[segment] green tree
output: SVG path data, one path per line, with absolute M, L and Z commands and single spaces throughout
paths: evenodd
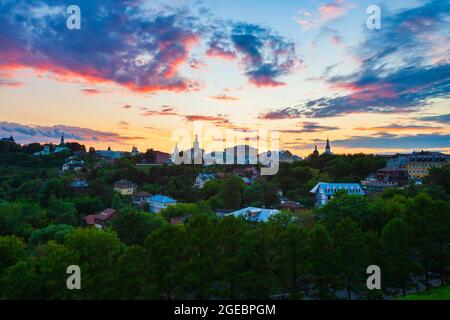
M 64 200 L 56 199 L 52 197 L 49 201 L 48 208 L 48 216 L 54 223 L 59 224 L 65 224 L 75 226 L 79 224 L 78 214 L 75 207 L 73 203 Z
M 26 245 L 23 240 L 15 236 L 7 236 L 5 237 L 0 237 L 0 274 L 7 268 L 14 265 L 19 261 L 25 258 L 26 250 Z
M 128 207 L 121 210 L 113 220 L 111 225 L 113 230 L 118 234 L 122 242 L 127 245 L 143 245 L 149 234 L 157 229 L 166 222 L 158 215 L 154 215 L 147 213 L 137 211 Z
M 38 257 L 37 266 L 40 282 L 39 286 L 45 288 L 45 297 L 48 299 L 74 299 L 83 297 L 83 293 L 76 290 L 72 291 L 67 289 L 66 283 L 68 275 L 66 271 L 69 266 L 79 264 L 79 260 L 77 252 L 70 250 L 62 245 L 50 240 L 48 243 L 37 248 L 36 251 Z
M 186 275 L 185 283 L 187 292 L 192 292 L 196 299 L 206 299 L 210 296 L 214 278 L 215 275 L 213 271 L 215 267 L 214 261 L 215 261 L 216 250 L 214 238 L 214 229 L 211 217 L 208 213 L 197 213 L 190 217 L 186 226 L 186 255 L 187 259 L 186 264 Z
M 138 246 L 131 246 L 126 248 L 117 261 L 117 278 L 114 285 L 117 287 L 118 296 L 122 299 L 145 299 L 150 297 L 149 289 L 151 288 L 150 281 L 152 270 L 148 268 L 145 257 L 146 253 L 142 247 Z
M 308 243 L 308 239 L 306 231 L 295 223 L 290 223 L 286 226 L 282 226 L 279 233 L 275 234 L 274 244 L 275 248 L 275 255 L 273 261 L 276 274 L 280 282 L 280 287 L 287 289 L 291 296 L 298 296 L 299 291 L 303 291 L 305 288 L 306 280 L 304 276 L 310 270 L 310 259 L 311 249 Z M 299 282 L 302 281 L 303 285 Z
M 356 223 L 351 220 L 351 218 L 347 217 L 338 223 L 333 232 L 334 247 L 336 251 L 335 256 L 335 263 L 338 273 L 341 273 L 344 279 L 344 286 L 347 291 L 347 296 L 348 300 L 352 300 L 352 292 L 358 289 L 358 284 L 362 283 L 363 275 L 368 265 L 366 259 L 367 255 L 363 233 Z
M 425 178 L 425 183 L 433 185 L 437 185 L 442 187 L 445 191 L 447 195 L 450 194 L 450 165 L 448 165 L 441 168 L 437 168 L 437 167 L 431 169 L 428 176 L 426 177 Z
M 395 218 L 388 223 L 385 227 L 382 234 L 382 239 L 383 251 L 385 256 L 383 270 L 383 275 L 385 286 L 386 288 L 400 289 L 403 295 L 406 295 L 406 291 L 410 285 L 411 274 L 414 266 L 410 258 L 411 256 L 411 234 L 407 224 L 402 218 Z
M 229 176 L 224 180 L 220 190 L 217 196 L 221 203 L 228 209 L 239 209 L 241 205 L 244 187 L 244 183 L 239 177 L 235 176 Z
M 60 244 L 63 244 L 65 236 L 73 230 L 73 227 L 68 225 L 63 224 L 55 225 L 53 224 L 41 229 L 37 229 L 33 231 L 28 239 L 28 244 L 32 247 L 37 247 L 35 246 L 43 245 L 49 241 L 53 240 Z
M 433 263 L 439 256 L 440 250 L 441 249 L 440 244 L 436 242 L 436 218 L 438 215 L 439 208 L 436 203 L 428 194 L 421 193 L 414 198 L 414 201 L 410 202 L 405 220 L 409 226 L 412 234 L 412 245 L 413 253 L 419 258 L 425 286 L 427 290 L 430 288 L 430 280 L 429 278 Z
M 36 269 L 36 260 L 33 258 L 27 258 L 22 260 L 5 270 L 0 280 L 0 291 L 2 299 L 23 300 L 37 300 L 45 297 L 45 291 L 40 278 Z
M 64 193 L 64 185 L 60 178 L 52 178 L 45 182 L 42 192 L 42 199 L 43 203 L 47 203 L 50 199 L 52 197 L 59 199 L 63 197 Z
M 152 270 L 150 279 L 151 289 L 149 292 L 151 298 L 164 299 L 171 299 L 184 298 L 187 294 L 181 289 L 184 287 L 186 259 L 186 232 L 183 226 L 164 225 L 151 234 L 145 242 L 146 255 L 148 258 L 147 265 L 149 270 Z
M 38 200 L 42 190 L 44 186 L 44 181 L 41 179 L 33 179 L 35 180 L 30 180 L 25 182 L 18 188 L 17 193 L 17 198 L 20 199 L 32 199 L 37 201 Z
M 9 235 L 14 234 L 14 231 L 21 225 L 22 221 L 22 206 L 17 203 L 11 203 L 4 201 L 0 201 L 0 235 Z
M 83 298 L 88 299 L 113 299 L 117 297 L 117 293 L 114 289 L 113 283 L 116 278 L 114 264 L 121 250 L 121 244 L 115 232 L 99 230 L 91 228 L 86 229 L 76 229 L 67 235 L 65 241 L 64 246 L 70 250 L 75 252 L 79 257 L 81 271 L 83 276 Z
M 326 229 L 323 225 L 316 224 L 309 234 L 309 244 L 312 250 L 311 259 L 311 276 L 314 288 L 318 297 L 322 299 L 329 299 L 333 297 L 332 288 L 335 284 L 336 271 L 335 268 L 335 255 L 331 237 Z
M 220 285 L 220 296 L 226 299 L 236 299 L 241 298 L 241 286 L 243 283 L 246 267 L 245 262 L 246 262 L 245 237 L 248 231 L 248 224 L 241 218 L 227 217 L 221 220 L 220 220 L 216 227 L 218 260 L 219 262 L 216 269 Z

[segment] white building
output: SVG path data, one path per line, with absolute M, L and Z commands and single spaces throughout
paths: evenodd
M 50 155 L 51 153 L 50 148 L 47 144 L 45 147 L 44 145 L 44 149 L 38 152 L 34 153 L 34 156 L 43 156 Z
M 204 173 L 200 173 L 196 178 L 194 186 L 199 189 L 203 189 L 203 188 L 207 182 L 211 181 L 217 178 L 218 177 L 214 174 Z
M 110 147 L 108 147 L 108 150 L 100 150 L 96 151 L 96 155 L 101 158 L 112 160 L 114 160 L 122 158 L 124 153 L 120 151 L 112 151 Z
M 171 162 L 175 164 L 194 164 L 199 165 L 204 164 L 204 156 L 205 152 L 200 146 L 198 135 L 196 135 L 195 140 L 191 149 L 181 151 L 178 149 L 178 145 L 176 145 L 171 155 Z
M 59 153 L 67 151 L 69 151 L 69 149 L 65 143 L 64 139 L 64 135 L 61 136 L 60 144 L 55 148 L 54 153 Z
M 156 195 L 148 199 L 149 209 L 150 212 L 154 213 L 158 213 L 164 209 L 177 204 L 177 201 L 169 197 L 160 195 Z
M 66 162 L 62 167 L 62 171 L 67 172 L 65 171 L 70 171 L 72 170 L 77 172 L 78 171 L 82 170 L 85 164 L 86 163 L 82 160 L 77 160 L 73 158 L 69 158 Z
M 353 195 L 363 195 L 365 194 L 360 184 L 356 183 L 326 183 L 320 182 L 309 192 L 315 194 L 315 201 L 316 207 L 321 207 L 327 204 L 328 201 L 338 192 L 343 190 L 347 192 L 348 194 Z

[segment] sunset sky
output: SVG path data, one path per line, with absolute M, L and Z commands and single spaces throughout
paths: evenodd
M 100 149 L 130 150 L 134 145 L 144 152 L 148 147 L 168 152 L 173 150 L 172 131 L 181 128 L 191 129 L 196 121 L 202 121 L 204 127 L 215 126 L 221 129 L 277 129 L 281 131 L 280 147 L 302 156 L 310 154 L 316 143 L 323 150 L 329 135 L 334 153 L 349 152 L 389 153 L 422 150 L 450 151 L 450 1 L 434 0 L 359 1 L 355 0 L 214 0 L 210 1 L 100 0 L 71 1 L 0 0 L 0 138 L 14 136 L 18 142 L 58 142 L 62 131 L 68 141 L 76 141 Z M 373 3 L 382 9 L 382 30 L 368 30 L 366 8 Z M 69 30 L 66 26 L 66 7 L 74 4 L 81 8 L 81 30 Z

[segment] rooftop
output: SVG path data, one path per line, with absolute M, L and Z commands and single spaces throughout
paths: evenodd
M 177 201 L 167 196 L 157 195 L 150 198 L 150 201 L 164 203 L 176 203 Z
M 247 207 L 249 208 L 242 209 L 231 213 L 226 216 L 232 215 L 236 217 L 243 217 L 251 221 L 256 222 L 267 222 L 271 216 L 272 216 L 279 213 L 279 210 L 273 209 L 258 208 L 252 207 Z
M 356 194 L 364 194 L 364 192 L 360 184 L 358 183 L 328 183 L 320 182 L 309 192 L 314 193 L 316 193 L 319 189 L 323 192 L 328 195 L 332 195 L 338 191 L 341 190 L 353 190 L 355 195 Z
M 282 208 L 295 209 L 301 209 L 306 208 L 306 207 L 298 202 L 290 201 L 282 201 L 280 205 Z
M 108 220 L 115 214 L 117 210 L 116 209 L 108 208 L 101 212 L 95 215 L 94 214 L 95 219 L 107 221 L 105 220 Z
M 133 182 L 123 179 L 114 183 L 114 187 L 117 188 L 134 188 L 136 186 Z

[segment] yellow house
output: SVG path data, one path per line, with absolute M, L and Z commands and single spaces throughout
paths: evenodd
M 114 183 L 114 190 L 119 193 L 126 196 L 132 195 L 136 192 L 137 188 L 137 186 L 133 183 L 129 181 L 125 180 L 121 180 Z
M 435 152 L 415 152 L 409 156 L 408 163 L 407 161 L 406 168 L 411 178 L 421 179 L 428 175 L 431 168 L 440 168 L 446 166 L 450 161 L 450 157 L 444 154 Z

